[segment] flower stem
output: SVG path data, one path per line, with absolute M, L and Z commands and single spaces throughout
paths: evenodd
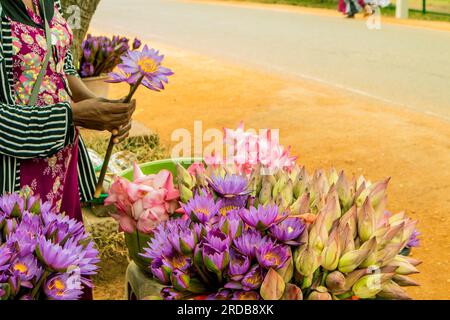
M 110 139 L 108 147 L 105 156 L 96 187 L 96 189 L 94 197 L 95 199 L 99 199 L 103 188 L 103 184 L 106 174 L 109 163 L 112 153 L 114 146 L 114 140 L 115 136 L 113 134 Z M 129 103 L 135 93 L 142 82 L 145 76 L 143 75 L 142 75 L 135 84 L 130 87 L 130 91 L 126 98 L 125 97 L 124 103 Z
M 39 281 L 35 286 L 32 291 L 31 295 L 33 299 L 34 299 L 39 292 L 39 290 L 43 283 L 46 279 L 50 273 L 48 270 L 45 270 L 42 276 Z

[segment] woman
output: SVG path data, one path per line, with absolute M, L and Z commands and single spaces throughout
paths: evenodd
M 355 14 L 361 11 L 366 5 L 364 0 L 339 0 L 338 6 L 338 10 L 344 14 L 346 14 L 347 18 L 354 18 Z
M 131 117 L 135 109 L 135 102 L 127 104 L 102 99 L 88 90 L 79 77 L 74 66 L 69 48 L 73 38 L 70 28 L 61 14 L 61 6 L 59 0 L 0 0 L 1 7 L 0 58 L 0 194 L 17 191 L 28 185 L 36 193 L 72 218 L 82 221 L 80 202 L 90 200 L 95 190 L 96 178 L 82 139 L 79 135 L 77 126 L 97 130 L 107 130 L 116 134 L 118 142 L 127 136 L 131 126 Z

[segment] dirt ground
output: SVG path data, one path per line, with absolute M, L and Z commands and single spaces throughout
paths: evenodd
M 137 92 L 138 107 L 134 118 L 160 134 L 163 144 L 172 145 L 171 136 L 174 129 L 185 128 L 192 132 L 194 120 L 203 121 L 203 130 L 210 128 L 236 127 L 242 119 L 248 128 L 269 128 L 280 129 L 280 140 L 285 145 L 291 145 L 294 153 L 299 155 L 299 163 L 304 164 L 310 171 L 320 168 L 332 168 L 343 169 L 349 174 L 364 175 L 373 181 L 392 176 L 389 192 L 390 209 L 395 212 L 404 211 L 418 221 L 421 234 L 421 248 L 414 250 L 413 256 L 424 261 L 419 268 L 421 273 L 414 277 L 422 286 L 408 290 L 415 299 L 450 299 L 450 277 L 448 270 L 450 255 L 449 235 L 450 191 L 450 123 L 422 114 L 405 110 L 374 100 L 312 82 L 278 76 L 173 48 L 151 42 L 152 46 L 159 48 L 167 56 L 166 65 L 174 70 L 175 74 L 171 79 L 166 91 L 157 93 L 142 89 Z M 98 282 L 95 294 L 96 298 L 123 298 L 123 269 L 109 267 L 107 280 Z M 112 96 L 119 97 L 126 95 L 127 87 L 120 85 L 115 85 Z

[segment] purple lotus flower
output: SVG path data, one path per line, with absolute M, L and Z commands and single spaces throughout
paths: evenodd
M 98 268 L 97 264 L 100 260 L 99 257 L 99 253 L 95 246 L 93 242 L 90 242 L 86 245 L 80 245 L 75 237 L 67 240 L 63 247 L 63 249 L 71 252 L 76 257 L 75 264 L 76 267 L 81 276 L 81 280 L 86 286 L 92 287 L 92 283 L 90 279 L 83 276 L 88 276 L 96 274 Z
M 55 244 L 50 241 L 43 238 L 40 238 L 36 249 L 38 257 L 42 263 L 43 263 L 50 269 L 59 272 L 66 272 L 67 268 L 72 265 L 75 265 L 77 258 L 70 249 L 65 249 L 61 246 L 59 244 Z
M 42 268 L 39 267 L 38 262 L 31 254 L 29 256 L 17 259 L 11 264 L 12 270 L 16 276 L 20 278 L 21 286 L 29 288 L 33 288 L 32 279 L 39 279 L 42 274 Z
M 174 75 L 170 69 L 161 66 L 164 56 L 159 54 L 159 52 L 145 45 L 142 51 L 128 51 L 126 55 L 122 56 L 122 63 L 117 67 L 123 71 L 123 72 L 131 75 L 128 83 L 137 83 L 143 76 L 142 84 L 148 88 L 155 91 L 159 91 L 164 89 L 164 83 L 168 83 L 168 76 Z M 114 72 L 110 75 L 113 76 Z
M 225 233 L 229 235 L 229 237 L 233 239 L 238 237 L 242 234 L 243 228 L 243 222 L 239 214 L 238 210 L 232 210 L 225 216 L 221 216 L 218 223 L 219 228 Z
M 242 286 L 242 288 L 246 291 L 256 290 L 259 289 L 264 279 L 264 272 L 262 268 L 258 265 L 254 265 L 250 270 L 244 277 L 241 282 Z
M 4 246 L 0 246 L 0 272 L 9 269 L 10 265 L 9 263 L 11 258 L 12 258 L 13 253 L 12 252 L 6 245 L 2 245 Z
M 94 74 L 95 70 L 94 66 L 90 63 L 88 62 L 86 62 L 82 64 L 81 71 L 81 76 L 87 78 L 85 77 L 90 77 Z
M 212 218 L 216 216 L 220 207 L 220 201 L 216 203 L 212 195 L 209 194 L 203 195 L 196 194 L 187 204 L 180 204 L 186 213 L 190 215 L 191 219 L 195 222 L 199 222 L 203 224 L 209 222 Z
M 73 280 L 69 274 L 63 274 L 54 276 L 47 280 L 44 287 L 44 291 L 47 296 L 50 300 L 78 300 L 81 296 L 83 292 L 78 288 L 74 288 L 73 284 Z
M 113 83 L 119 83 L 126 82 L 130 84 L 130 85 L 134 85 L 135 83 L 131 78 L 131 74 L 129 73 L 124 72 L 122 69 L 117 69 L 117 71 L 109 74 L 109 79 L 104 82 Z
M 253 230 L 244 231 L 242 235 L 233 241 L 235 247 L 239 252 L 248 257 L 252 258 L 256 257 L 256 248 L 268 242 L 271 243 L 271 240 L 267 237 L 263 238 L 259 231 Z
M 185 291 L 189 288 L 190 282 L 190 278 L 188 274 L 184 272 L 177 269 L 174 269 L 171 275 L 171 281 L 175 289 L 179 291 Z
M 276 269 L 283 268 L 286 263 L 290 257 L 290 255 L 287 247 L 283 245 L 276 245 L 272 243 L 268 243 L 263 245 L 257 249 L 256 254 L 257 259 L 260 265 L 267 269 L 272 268 Z
M 211 247 L 218 251 L 227 251 L 231 243 L 231 238 L 220 230 L 221 229 L 215 228 L 208 232 L 204 239 L 207 244 Z
M 235 175 L 230 175 L 228 174 L 223 177 L 219 176 L 214 176 L 210 179 L 209 184 L 212 188 L 222 200 L 222 205 L 220 211 L 221 214 L 224 215 L 229 211 L 235 209 L 239 209 L 245 207 L 250 193 L 249 187 L 248 180 L 245 176 Z
M 412 234 L 407 244 L 407 247 L 411 247 L 409 248 L 415 247 L 419 247 L 420 245 L 420 239 L 418 238 L 421 233 L 416 229 L 415 229 Z
M 209 295 L 206 299 L 207 300 L 229 300 L 230 294 L 231 296 L 231 291 L 226 289 L 223 289 L 217 293 Z
M 12 194 L 11 194 L 0 197 L 0 213 L 3 213 L 4 217 L 8 218 L 12 216 L 21 216 L 24 210 L 24 206 L 25 202 L 23 198 L 19 194 L 15 193 L 14 193 Z
M 175 253 L 170 256 L 166 257 L 165 256 L 162 260 L 164 265 L 169 268 L 169 270 L 173 271 L 173 270 L 177 269 L 181 271 L 185 271 L 189 269 L 191 267 L 192 263 L 192 258 L 188 257 L 181 254 Z
M 84 227 L 82 223 L 73 219 L 68 216 L 59 215 L 50 212 L 41 216 L 44 222 L 44 232 L 47 239 L 52 238 L 55 243 L 60 243 L 65 242 L 69 238 L 76 238 L 80 235 L 84 234 Z
M 185 220 L 178 219 L 176 220 L 171 220 L 176 222 L 174 223 L 167 223 L 167 238 L 172 245 L 175 250 L 180 253 L 188 254 L 192 253 L 197 243 L 197 233 L 193 230 L 189 229 L 188 225 L 189 221 Z
M 235 292 L 234 292 L 231 298 L 231 300 L 261 300 L 261 298 L 259 294 L 257 292 L 253 291 L 237 291 Z
M 221 273 L 225 268 L 228 264 L 229 260 L 229 255 L 228 251 L 219 251 L 208 244 L 204 244 L 202 248 L 202 252 L 203 260 L 205 265 L 208 270 L 217 274 Z
M 132 50 L 136 50 L 140 48 L 142 44 L 142 43 L 139 39 L 135 38 L 133 42 L 132 48 L 134 49 Z
M 301 219 L 295 218 L 287 218 L 287 219 L 279 223 L 272 226 L 269 231 L 272 236 L 279 241 L 294 245 L 294 244 L 299 244 L 291 241 L 298 239 L 305 229 L 306 225 L 302 221 Z
M 248 210 L 240 210 L 239 213 L 242 218 L 246 224 L 259 230 L 265 230 L 272 226 L 273 224 L 277 222 L 279 209 L 276 205 L 269 205 L 265 206 L 259 205 L 258 208 L 252 207 Z
M 160 258 L 155 258 L 150 265 L 150 269 L 154 277 L 155 277 L 163 284 L 169 284 L 170 282 L 170 276 L 171 270 L 165 265 L 164 264 L 162 259 Z
M 162 289 L 160 294 L 161 296 L 164 300 L 181 300 L 183 297 L 183 295 L 179 292 L 174 289 L 175 288 L 170 287 L 166 287 Z
M 144 253 L 140 254 L 142 256 L 151 260 L 165 256 L 171 256 L 173 252 L 173 248 L 171 244 L 167 239 L 165 224 L 161 224 L 155 228 L 155 232 L 154 230 L 153 238 L 147 243 L 148 247 L 144 248 Z
M 230 250 L 230 261 L 228 270 L 228 274 L 233 281 L 238 281 L 242 280 L 242 279 L 249 269 L 250 267 L 250 259 L 246 256 L 242 255 L 234 250 Z

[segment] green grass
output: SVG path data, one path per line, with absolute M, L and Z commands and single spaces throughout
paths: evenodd
M 410 9 L 409 14 L 411 19 L 438 21 L 443 21 L 450 22 L 450 0 L 427 0 L 427 10 L 440 10 L 440 12 L 428 12 L 425 14 L 422 13 L 422 0 L 410 0 L 410 7 L 415 9 Z M 332 9 L 337 10 L 337 0 L 238 0 L 241 1 L 277 4 L 284 4 L 308 7 Z M 389 16 L 395 16 L 395 7 L 392 3 L 389 7 L 382 9 L 382 15 Z M 394 4 L 396 0 L 391 0 Z

